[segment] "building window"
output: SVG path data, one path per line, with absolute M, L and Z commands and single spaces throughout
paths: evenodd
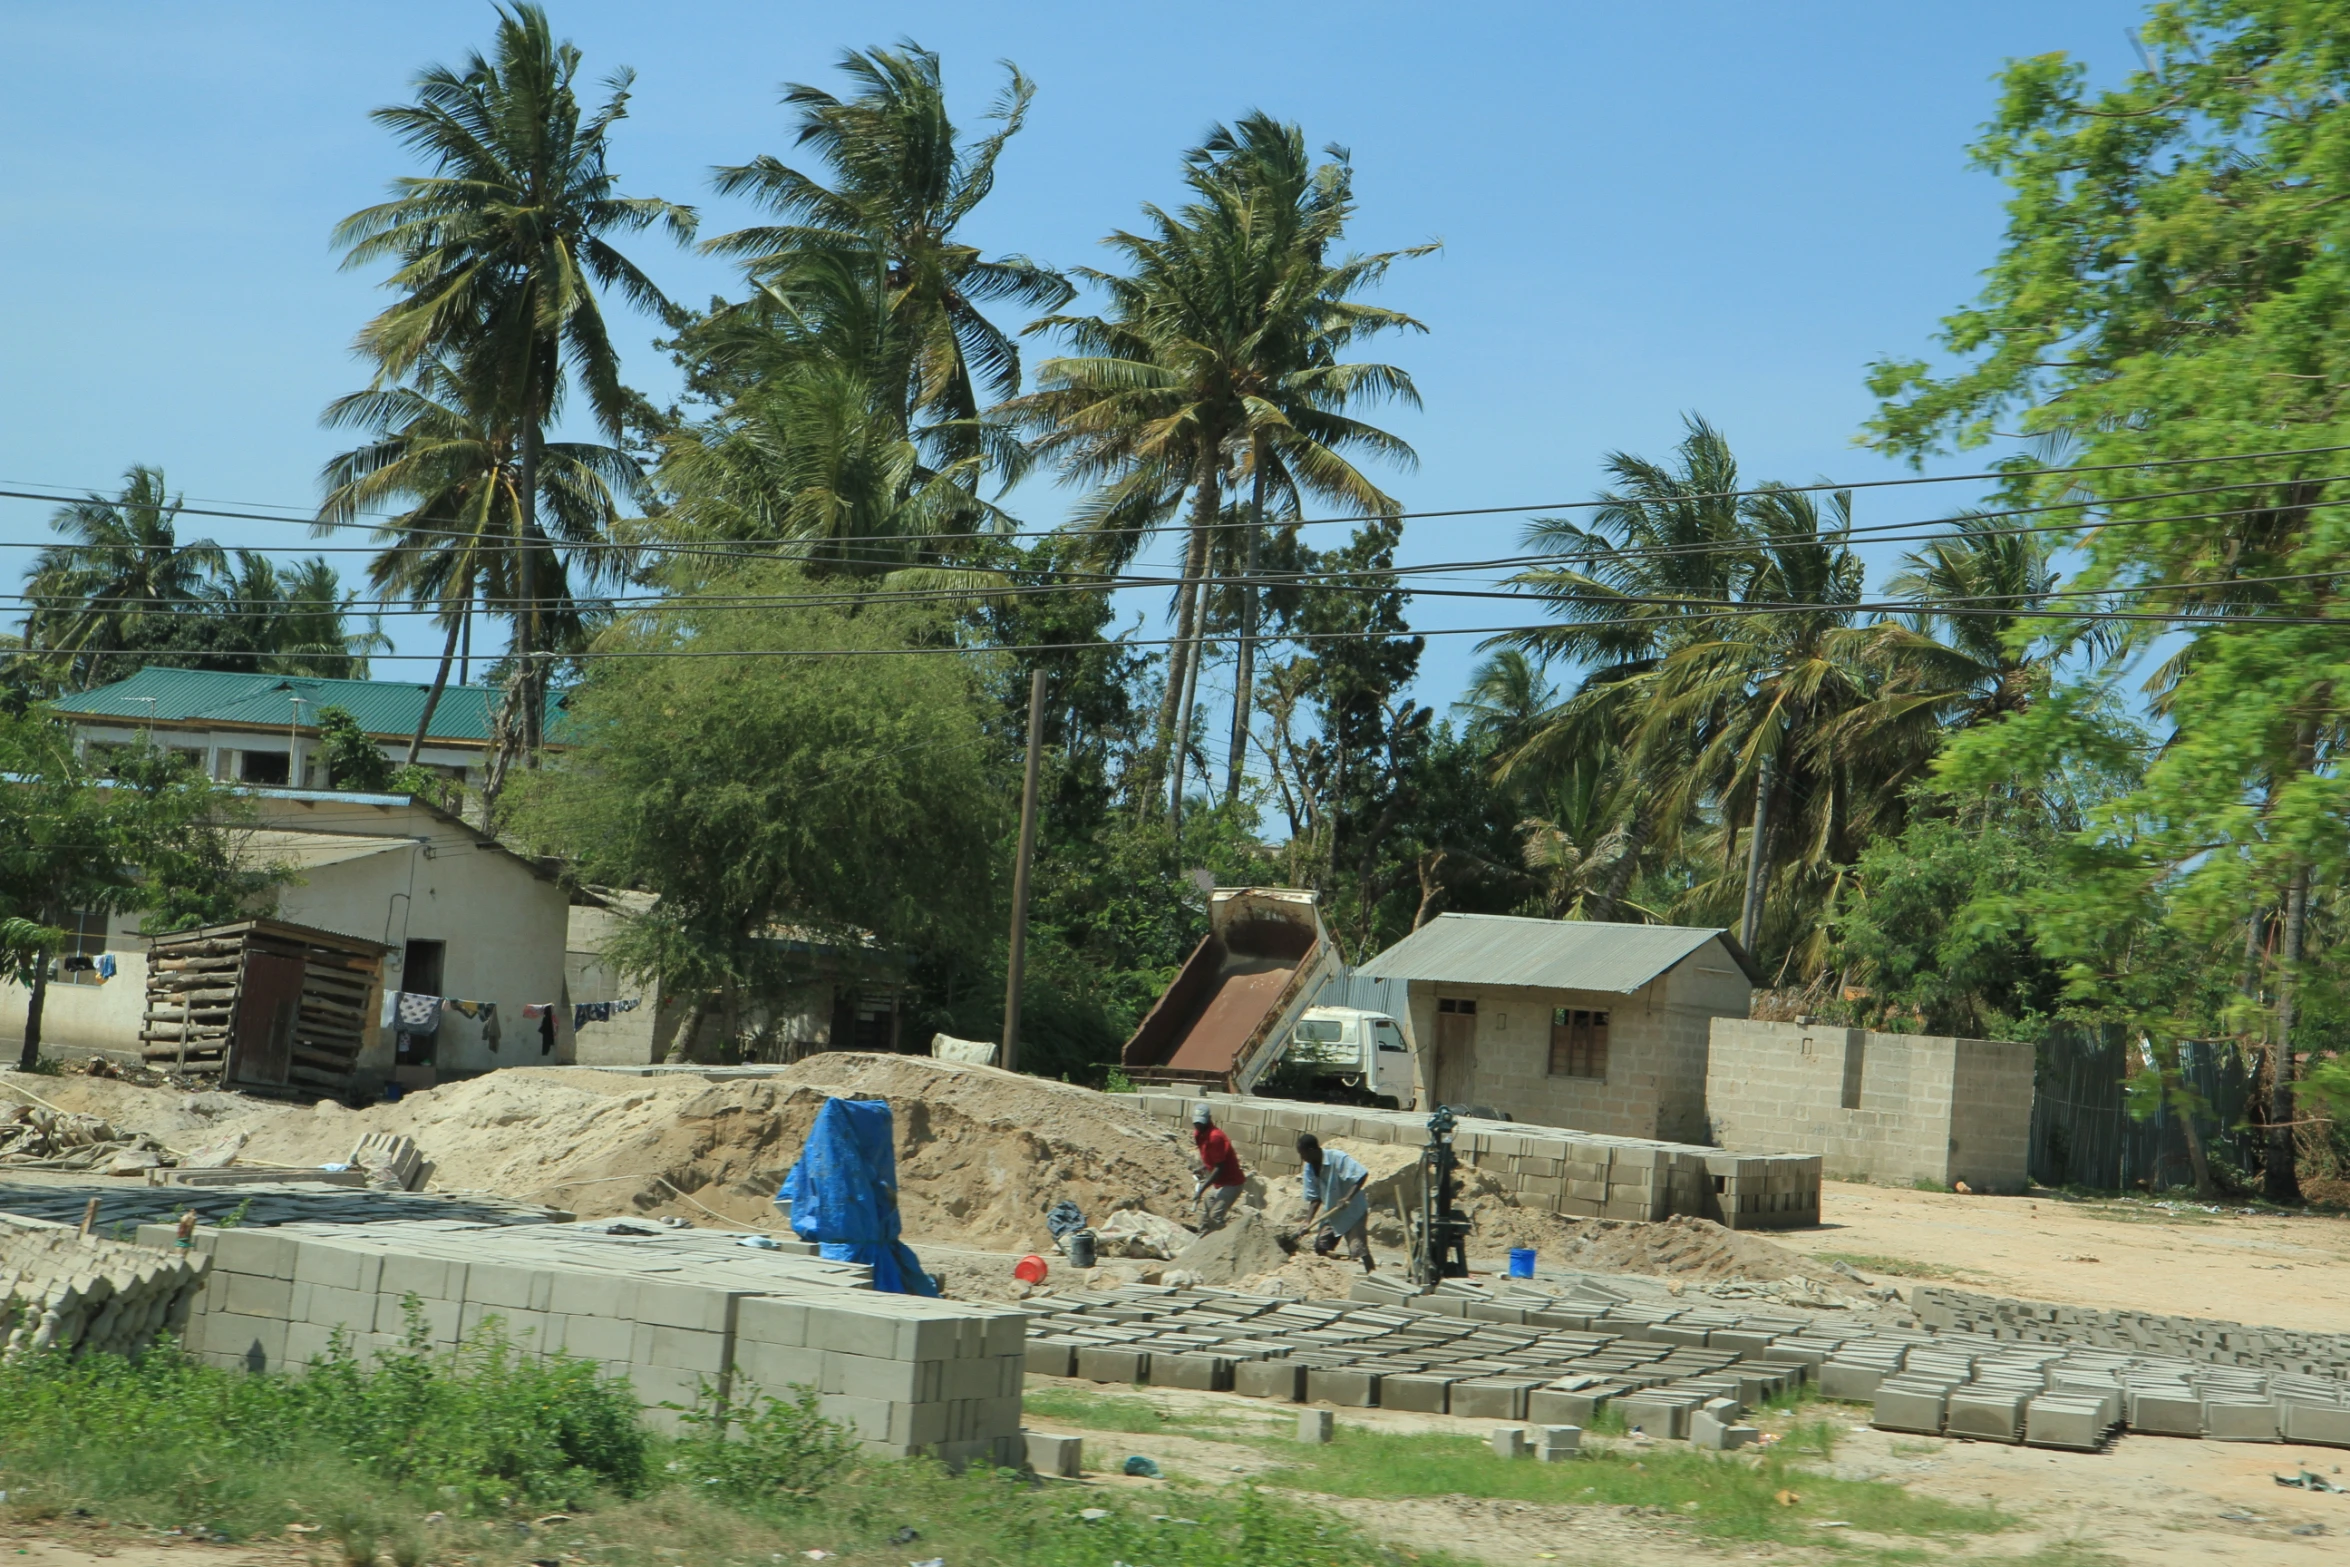
M 1600 1080 L 1605 1081 L 1607 1075 L 1609 1014 L 1604 1011 L 1560 1008 L 1553 1011 L 1549 1065 L 1549 1075 Z
M 241 782 L 265 785 L 282 786 L 290 782 L 289 759 L 287 752 L 241 751 L 239 755 L 240 768 L 239 776 Z
M 1439 1014 L 1456 1014 L 1474 1016 L 1477 1010 L 1477 1003 L 1474 999 L 1452 998 L 1440 998 L 1438 1004 Z

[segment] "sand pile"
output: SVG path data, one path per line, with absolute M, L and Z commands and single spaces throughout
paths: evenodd
M 100 1115 L 180 1149 L 244 1132 L 241 1165 L 309 1166 L 346 1159 L 362 1136 L 374 1132 L 406 1134 L 435 1166 L 431 1185 L 440 1190 L 475 1190 L 572 1209 L 586 1218 L 635 1212 L 751 1226 L 777 1222 L 770 1200 L 826 1096 L 883 1097 L 895 1106 L 902 1208 L 908 1235 L 974 1248 L 1032 1247 L 1045 1241 L 1042 1210 L 1067 1196 L 1097 1222 L 1119 1208 L 1136 1206 L 1177 1219 L 1189 1218 L 1191 1149 L 1118 1097 L 983 1067 L 908 1057 L 839 1053 L 812 1058 L 772 1078 L 713 1084 L 696 1077 L 644 1079 L 584 1070 L 513 1068 L 355 1112 L 331 1103 L 294 1108 L 230 1094 L 188 1094 L 84 1077 L 26 1079 L 24 1085 L 62 1108 Z
M 1805 1279 L 1840 1290 L 1851 1289 L 1851 1282 L 1814 1259 L 1753 1234 L 1730 1230 L 1710 1220 L 1681 1215 L 1655 1222 L 1573 1219 L 1500 1204 L 1485 1204 L 1475 1214 L 1470 1251 L 1481 1256 L 1516 1247 L 1533 1247 L 1540 1267 L 1637 1274 L 1695 1283 L 1754 1282 Z

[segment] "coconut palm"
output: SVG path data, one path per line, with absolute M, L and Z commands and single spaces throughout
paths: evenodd
M 331 403 L 322 419 L 329 427 L 364 429 L 371 439 L 330 460 L 321 473 L 326 493 L 317 528 L 323 532 L 369 515 L 381 518 L 374 535 L 385 547 L 370 564 L 370 581 L 380 595 L 436 606 L 436 619 L 445 629 L 444 648 L 406 760 L 414 763 L 462 641 L 469 644 L 471 619 L 478 611 L 519 621 L 527 611 L 537 613 L 543 648 L 577 647 L 580 621 L 564 559 L 552 546 L 609 542 L 622 498 L 641 499 L 647 488 L 637 462 L 616 447 L 588 442 L 547 442 L 536 466 L 536 502 L 527 525 L 522 518 L 520 443 L 515 425 L 500 419 L 495 388 L 478 385 L 444 355 L 419 364 L 407 384 L 361 391 Z M 527 606 L 516 592 L 519 556 L 530 549 L 549 549 L 555 581 L 538 586 Z M 629 566 L 624 550 L 578 550 L 573 565 L 589 583 L 621 576 Z
M 1414 456 L 1405 441 L 1345 414 L 1349 403 L 1393 398 L 1417 406 L 1410 376 L 1394 366 L 1344 360 L 1355 340 L 1389 329 L 1425 330 L 1410 317 L 1357 300 L 1400 258 L 1425 254 L 1432 246 L 1326 261 L 1353 205 L 1343 153 L 1297 180 L 1264 172 L 1276 157 L 1304 163 L 1301 134 L 1256 115 L 1238 131 L 1219 130 L 1186 160 L 1193 199 L 1175 212 L 1146 206 L 1147 233 L 1116 232 L 1106 241 L 1126 262 L 1126 271 L 1074 270 L 1110 298 L 1103 315 L 1046 317 L 1030 330 L 1059 332 L 1073 352 L 1038 367 L 1039 390 L 1002 406 L 1000 416 L 1034 433 L 1038 454 L 1059 460 L 1064 479 L 1093 486 L 1077 520 L 1105 564 L 1121 564 L 1190 497 L 1185 557 L 1175 603 L 1175 640 L 1153 748 L 1137 798 L 1150 797 L 1163 776 L 1196 672 L 1200 584 L 1227 488 L 1247 481 L 1253 517 L 1296 509 L 1306 495 L 1367 514 L 1392 515 L 1399 506 L 1355 467 L 1348 454 L 1361 452 L 1408 464 Z M 1170 800 L 1180 803 L 1180 772 Z
M 581 52 L 555 39 L 541 7 L 500 7 L 492 54 L 473 53 L 462 70 L 433 66 L 418 77 L 414 104 L 381 107 L 371 116 L 431 165 L 431 173 L 395 180 L 393 199 L 349 215 L 334 230 L 348 267 L 390 259 L 396 266 L 386 283 L 402 296 L 361 330 L 359 346 L 379 364 L 378 387 L 394 387 L 431 361 L 462 363 L 468 380 L 493 390 L 496 420 L 515 431 L 516 650 L 521 663 L 519 744 L 526 758 L 537 754 L 547 667 L 543 659 L 542 531 L 536 514 L 544 433 L 575 376 L 598 426 L 617 439 L 630 406 L 596 290 L 611 289 L 642 309 L 666 311 L 667 298 L 610 238 L 660 226 L 683 242 L 696 225 L 692 210 L 660 199 L 621 196 L 608 165 L 608 133 L 626 111 L 631 72 L 615 72 L 601 108 L 586 111 L 576 91 Z
M 975 141 L 963 140 L 947 111 L 938 56 L 908 41 L 899 48 L 844 51 L 838 65 L 858 89 L 846 99 L 811 84 L 787 84 L 782 102 L 796 112 L 797 144 L 814 150 L 829 174 L 830 184 L 771 155 L 717 170 L 716 187 L 723 194 L 749 196 L 784 221 L 737 230 L 708 242 L 706 250 L 739 258 L 754 284 L 787 280 L 811 257 L 873 259 L 881 265 L 893 327 L 891 361 L 874 367 L 876 400 L 910 432 L 924 415 L 923 442 L 943 467 L 981 456 L 988 446 L 978 418 L 983 400 L 1015 395 L 1022 379 L 1018 346 L 982 309 L 998 303 L 1049 311 L 1067 303 L 1074 291 L 1058 273 L 1019 255 L 991 259 L 955 236 L 957 228 L 990 192 L 999 155 L 1021 127 L 1035 88 L 1015 67 L 986 118 L 999 128 Z
M 53 678 L 76 690 L 128 674 L 125 660 L 112 655 L 165 646 L 171 641 L 171 617 L 200 608 L 217 574 L 227 569 L 226 556 L 211 539 L 180 542 L 176 530 L 182 499 L 169 495 L 161 469 L 135 464 L 125 471 L 123 489 L 113 498 L 92 493 L 53 512 L 49 525 L 71 541 L 42 549 L 28 574 L 24 645 L 29 656 L 51 668 Z
M 248 651 L 264 655 L 244 665 L 265 673 L 335 679 L 368 679 L 370 654 L 390 651 L 391 641 L 382 631 L 380 612 L 369 615 L 364 630 L 353 631 L 347 622 L 358 593 L 343 586 L 336 568 L 318 555 L 283 569 L 259 551 L 239 550 L 233 562 L 206 590 L 199 604 L 183 614 L 183 624 L 202 628 L 203 639 L 224 652 Z

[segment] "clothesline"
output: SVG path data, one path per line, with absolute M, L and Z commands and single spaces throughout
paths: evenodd
M 483 1043 L 494 1053 L 500 1049 L 504 1034 L 497 1003 L 403 991 L 388 991 L 385 995 L 380 1023 L 398 1038 L 398 1052 L 405 1055 L 412 1040 L 437 1035 L 444 1012 L 453 1012 L 480 1024 Z M 573 1031 L 592 1022 L 604 1022 L 641 1005 L 641 997 L 619 1000 L 573 1004 Z M 542 1056 L 554 1051 L 560 1002 L 529 1003 L 520 1008 L 524 1020 L 537 1023 Z

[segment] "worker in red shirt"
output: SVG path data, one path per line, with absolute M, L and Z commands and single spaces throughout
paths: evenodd
M 1214 1124 L 1210 1107 L 1205 1101 L 1196 1104 L 1192 1116 L 1192 1131 L 1198 1157 L 1194 1197 L 1195 1204 L 1205 1197 L 1200 1226 L 1202 1234 L 1215 1230 L 1225 1222 L 1246 1181 L 1229 1136 Z

